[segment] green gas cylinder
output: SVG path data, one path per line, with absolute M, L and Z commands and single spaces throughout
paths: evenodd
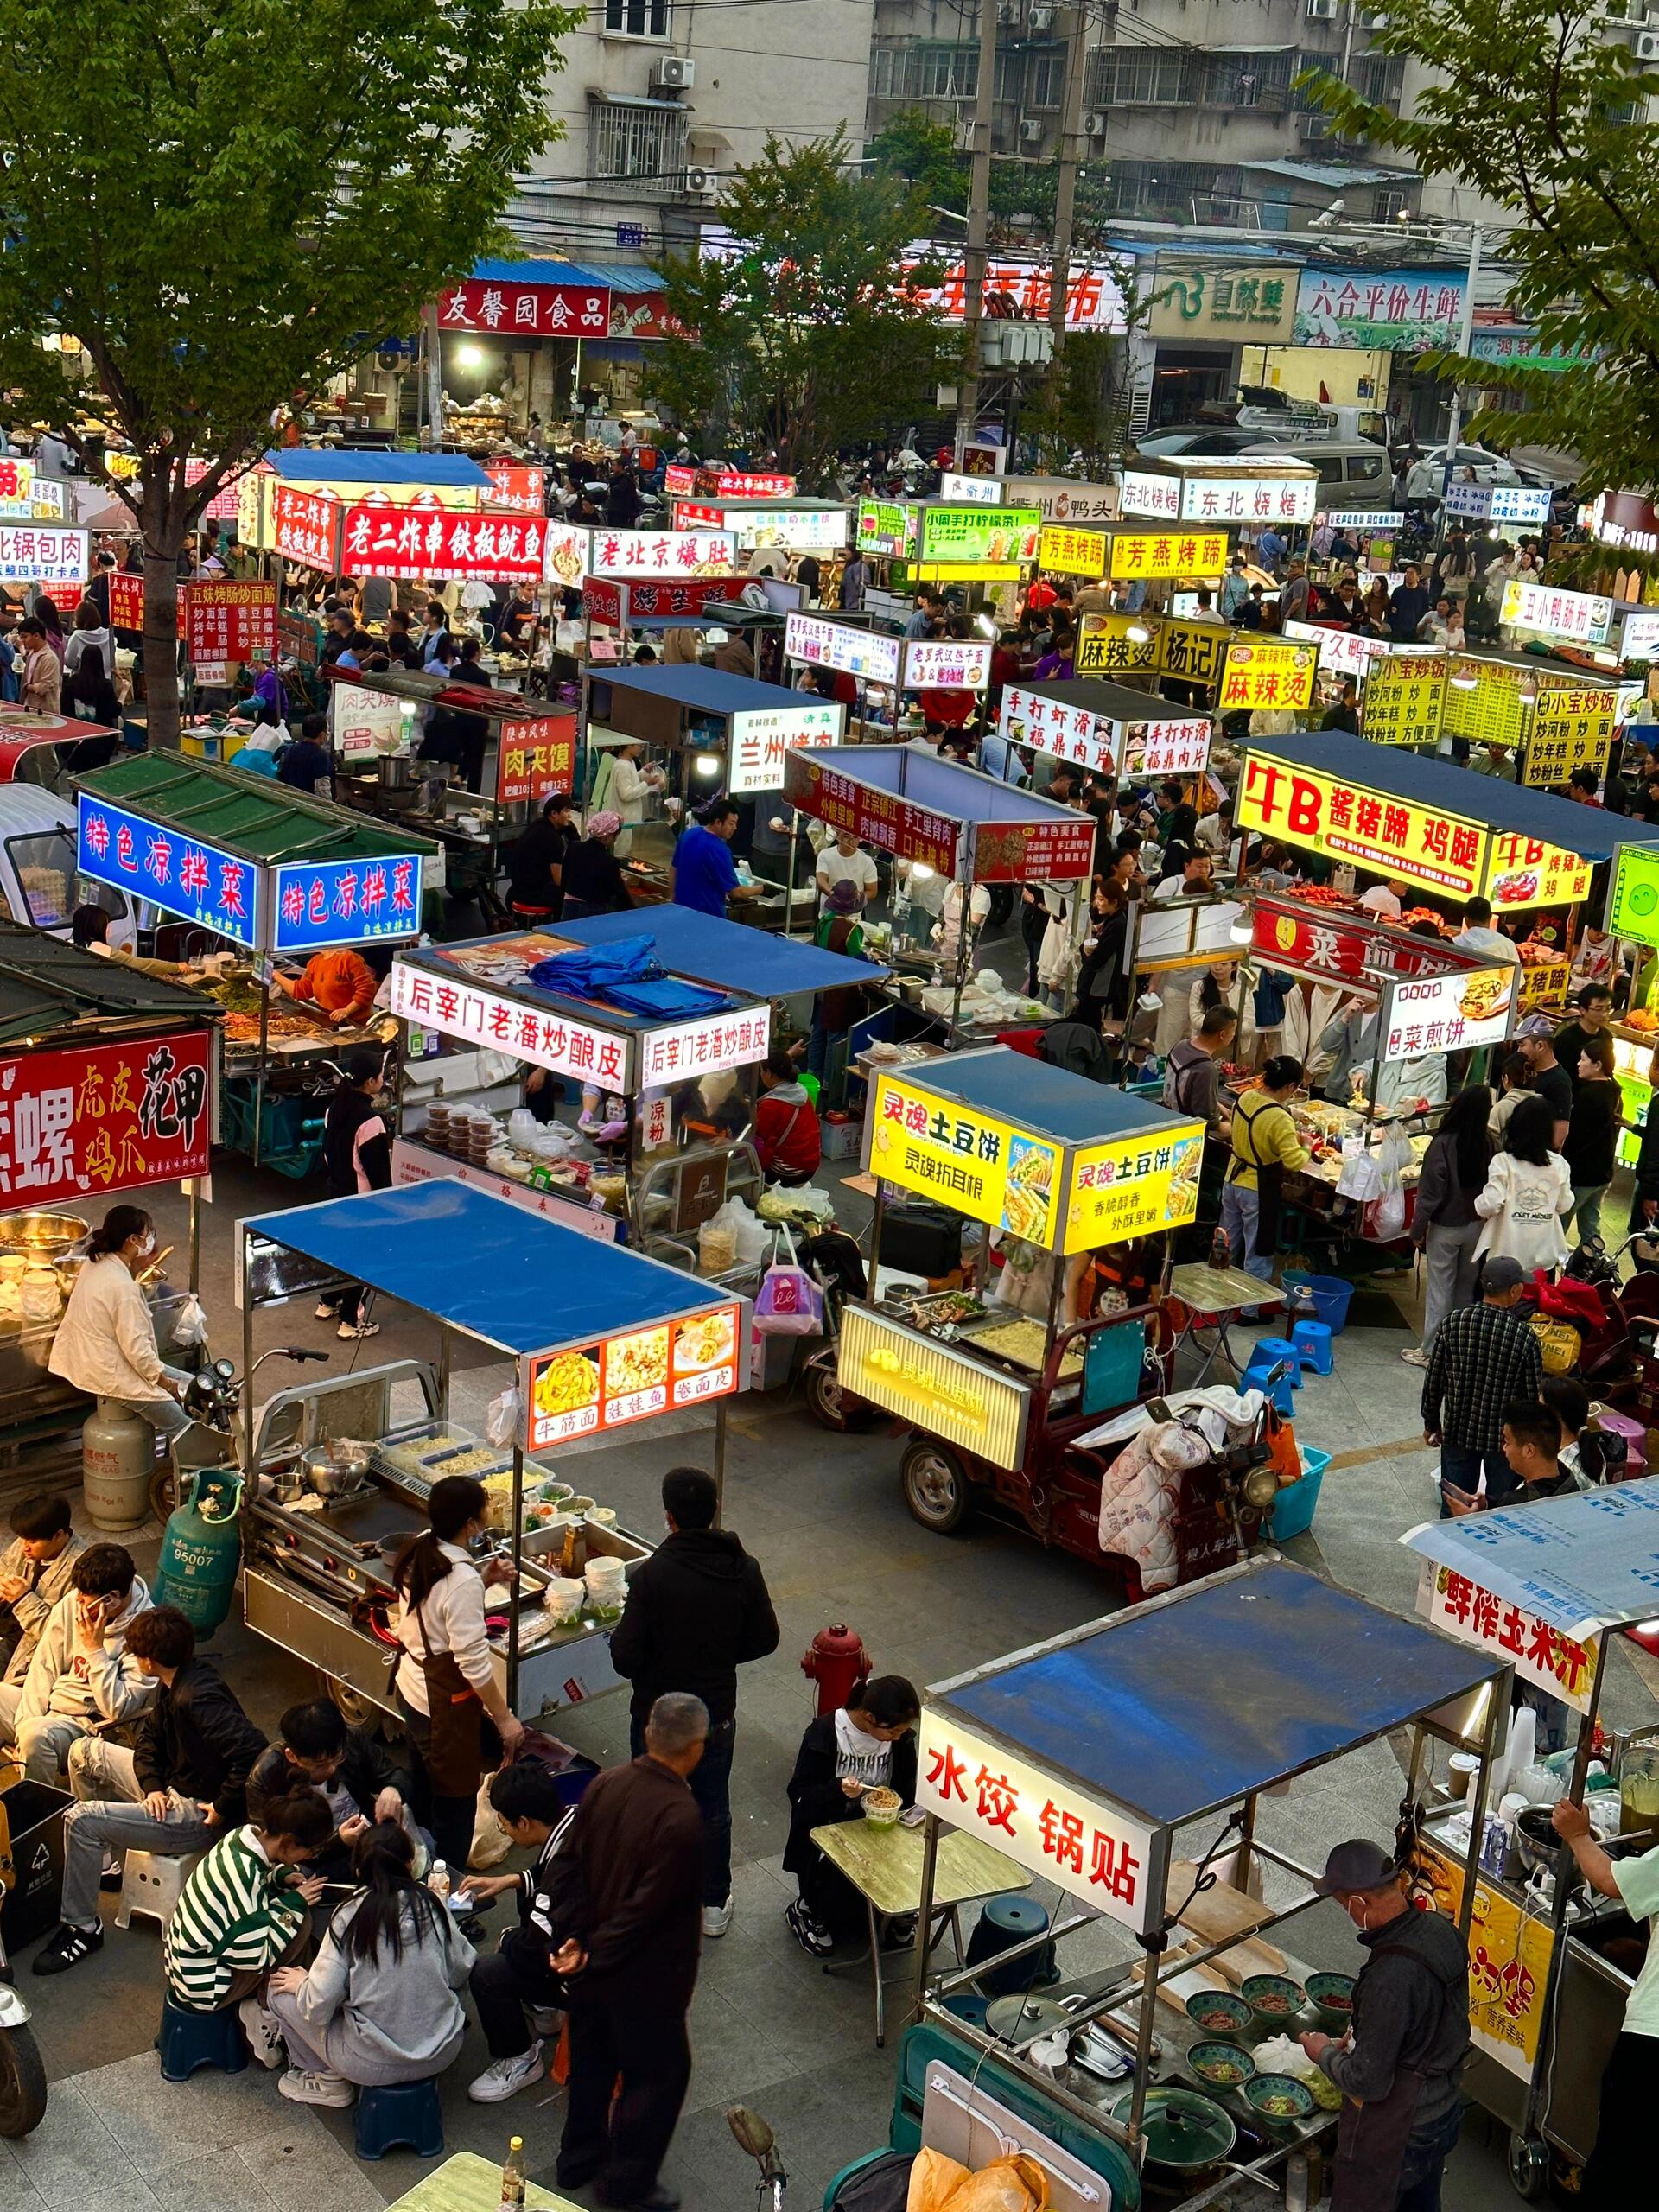
M 204 1639 L 222 1623 L 229 1611 L 240 1560 L 239 1516 L 243 1497 L 243 1478 L 234 1469 L 208 1469 L 197 1473 L 184 1500 L 168 1518 L 162 1542 L 154 1603 L 175 1606 L 186 1614 L 200 1638 Z

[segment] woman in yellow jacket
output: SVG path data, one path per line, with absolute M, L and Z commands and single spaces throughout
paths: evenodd
M 1312 1155 L 1300 1141 L 1287 1106 L 1304 1077 L 1301 1063 L 1290 1056 L 1277 1056 L 1266 1062 L 1258 1087 L 1243 1092 L 1234 1107 L 1231 1130 L 1232 1160 L 1222 1193 L 1222 1220 L 1233 1263 L 1265 1281 L 1272 1280 L 1272 1256 L 1277 1243 L 1284 1173 L 1306 1167 Z

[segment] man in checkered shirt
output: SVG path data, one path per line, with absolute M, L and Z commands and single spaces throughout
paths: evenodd
M 1523 1487 L 1509 1467 L 1502 1447 L 1503 1408 L 1512 1399 L 1537 1399 L 1543 1376 L 1540 1342 L 1517 1308 L 1524 1277 L 1518 1262 L 1507 1256 L 1491 1256 L 1484 1265 L 1482 1300 L 1448 1313 L 1436 1333 L 1425 1375 L 1421 1409 L 1426 1444 L 1441 1448 L 1440 1483 L 1468 1497 L 1476 1494 L 1484 1469 L 1489 1505 L 1508 1503 Z

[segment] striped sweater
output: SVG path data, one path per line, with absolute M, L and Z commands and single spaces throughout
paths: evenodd
M 259 1845 L 253 1827 L 234 1829 L 214 1846 L 188 1878 L 164 1935 L 164 1964 L 172 1999 L 186 2009 L 211 2012 L 226 2003 L 235 1974 L 264 1970 L 275 1965 L 303 1925 L 307 1910 L 302 1898 L 291 1888 L 292 1869 L 270 1865 Z

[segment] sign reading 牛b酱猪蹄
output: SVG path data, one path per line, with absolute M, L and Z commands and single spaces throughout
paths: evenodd
M 1526 741 L 1522 782 L 1534 787 L 1566 785 L 1575 770 L 1587 766 L 1599 773 L 1609 756 L 1618 710 L 1618 691 L 1611 686 L 1581 687 L 1551 684 L 1539 689 Z
M 1499 1043 L 1511 1033 L 1517 1011 L 1519 967 L 1508 962 L 1486 969 L 1396 980 L 1389 988 L 1382 1058 L 1386 1064 L 1413 1058 L 1429 1053 L 1476 1049 Z
M 841 742 L 846 709 L 835 702 L 822 700 L 784 708 L 739 711 L 730 717 L 727 790 L 733 796 L 783 789 L 786 753 L 803 746 L 833 746 Z
M 1109 574 L 1116 581 L 1219 578 L 1228 559 L 1227 532 L 1183 528 L 1165 532 L 1114 531 L 1110 539 Z
M 1005 1853 L 1017 1863 L 1088 1904 L 1100 1914 L 1143 1935 L 1158 1924 L 1164 1901 L 1154 1891 L 1154 1834 L 1116 1807 L 1084 1796 L 1073 1782 L 1055 1780 L 1009 1752 L 1001 1745 L 961 1726 L 956 1718 L 924 1707 L 918 1749 L 916 1803 L 929 1813 Z
M 111 1045 L 90 1044 L 74 1050 L 29 1053 L 0 1058 L 0 1203 L 8 1208 L 59 1206 L 122 1190 L 210 1173 L 213 1135 L 213 1032 L 206 1028 Z
M 382 857 L 276 864 L 272 871 L 272 950 L 310 950 L 418 934 L 422 867 L 417 855 L 397 855 Z
M 1219 704 L 1223 713 L 1267 707 L 1300 711 L 1311 703 L 1317 671 L 1317 652 L 1294 642 L 1264 641 L 1254 635 L 1245 639 L 1233 638 L 1227 645 Z
M 576 721 L 574 715 L 502 721 L 498 728 L 497 801 L 503 804 L 527 803 L 538 809 L 549 796 L 572 790 Z
M 259 944 L 266 872 L 256 863 L 196 838 L 156 824 L 83 790 L 77 796 L 77 867 L 79 872 L 251 947 Z

